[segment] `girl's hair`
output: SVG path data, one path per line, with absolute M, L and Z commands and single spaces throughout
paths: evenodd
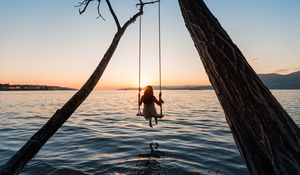
M 153 94 L 153 90 L 152 86 L 146 86 L 144 92 L 144 102 L 145 104 L 149 104 L 153 102 L 154 101 L 153 98 L 154 98 Z

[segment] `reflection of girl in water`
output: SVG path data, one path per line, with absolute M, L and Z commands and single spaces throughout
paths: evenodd
M 150 146 L 149 144 L 151 151 L 150 157 L 160 158 L 161 153 L 158 149 L 159 145 L 158 143 L 150 143 Z
M 152 118 L 155 118 L 156 125 L 157 123 L 157 117 L 158 115 L 156 111 L 155 104 L 153 103 L 155 103 L 160 106 L 165 102 L 161 99 L 161 92 L 159 95 L 159 100 L 157 100 L 155 96 L 153 94 L 153 90 L 152 86 L 147 86 L 144 91 L 144 95 L 141 98 L 139 105 L 142 105 L 140 104 L 144 103 L 143 114 L 146 120 L 149 120 L 149 126 L 152 127 Z
M 159 144 L 157 143 L 150 143 L 149 146 L 151 150 L 152 151 L 148 154 L 140 154 L 139 156 L 143 158 L 148 158 L 145 160 L 141 160 L 140 162 L 141 164 L 137 166 L 140 166 L 136 173 L 136 174 L 141 175 L 160 175 L 161 173 L 161 167 L 159 161 L 160 156 L 164 154 L 158 150 Z

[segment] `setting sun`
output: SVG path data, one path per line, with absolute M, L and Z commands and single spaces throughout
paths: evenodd
M 143 88 L 149 85 L 153 85 L 147 80 L 141 80 L 141 87 Z

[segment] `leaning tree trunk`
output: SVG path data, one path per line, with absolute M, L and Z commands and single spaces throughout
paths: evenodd
M 113 40 L 109 48 L 99 64 L 93 73 L 87 81 L 79 91 L 60 109 L 58 109 L 45 125 L 37 132 L 33 135 L 23 147 L 0 169 L 0 174 L 18 174 L 23 168 L 27 163 L 29 161 L 35 156 L 42 147 L 51 137 L 63 124 L 72 114 L 88 96 L 95 86 L 99 80 L 103 73 L 115 50 L 125 30 L 119 30 L 115 35 Z
M 42 147 L 51 137 L 63 124 L 72 114 L 88 96 L 95 86 L 101 77 L 116 48 L 125 30 L 119 30 L 115 35 L 113 40 L 109 48 L 99 64 L 93 73 L 88 80 L 78 92 L 60 109 L 58 109 L 45 125 L 37 132 L 33 135 L 30 139 L 6 164 L 1 167 L 0 171 L 0 175 L 5 174 L 18 174 L 23 168 L 27 163 L 29 161 L 35 156 Z
M 116 49 L 120 40 L 128 26 L 134 22 L 137 18 L 139 16 L 143 14 L 143 4 L 141 4 L 140 11 L 131 18 L 121 27 L 116 19 L 118 30 L 114 37 L 110 46 L 97 67 L 93 73 L 87 81 L 77 93 L 60 109 L 56 111 L 56 112 L 42 128 L 34 134 L 22 148 L 5 164 L 0 167 L 0 175 L 9 175 L 18 174 L 24 167 L 38 152 L 43 146 L 55 133 L 80 105 L 88 96 L 94 88 L 101 77 Z
M 226 32 L 221 26 L 202 0 L 179 0 L 180 7 L 183 15 L 186 26 L 193 40 L 202 61 L 211 83 L 216 93 L 222 107 L 236 143 L 240 152 L 246 163 L 251 174 L 258 174 L 263 175 L 270 174 L 283 175 L 281 174 L 300 175 L 300 130 L 280 104 L 261 81 L 238 48 L 232 41 Z

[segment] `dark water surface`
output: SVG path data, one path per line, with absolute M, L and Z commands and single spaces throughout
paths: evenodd
M 21 174 L 49 174 L 53 175 L 102 174 L 120 175 L 125 174 L 185 175 L 200 174 L 236 174 L 240 175 L 249 174 L 242 160 L 231 135 L 222 110 L 213 91 L 164 91 L 163 97 L 166 102 L 164 106 L 165 116 L 154 128 L 150 128 L 144 118 L 135 116 L 137 109 L 137 91 L 95 91 L 90 96 L 48 142 L 22 172 Z M 47 91 L 43 92 L 33 91 L 31 92 L 0 92 L 0 163 L 4 162 L 30 138 L 49 118 L 60 107 L 76 92 L 72 91 Z M 298 125 L 300 124 L 300 90 L 281 91 L 272 91 Z

